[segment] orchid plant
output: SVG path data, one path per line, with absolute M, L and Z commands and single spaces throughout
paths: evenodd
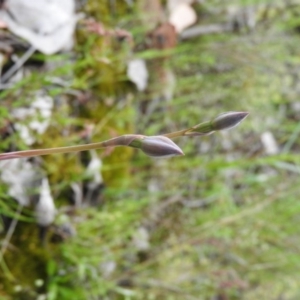
M 164 157 L 185 155 L 183 152 L 171 139 L 182 136 L 197 136 L 208 135 L 218 131 L 228 129 L 236 126 L 247 117 L 248 113 L 246 112 L 227 112 L 221 114 L 212 120 L 210 121 L 204 122 L 187 129 L 162 135 L 154 136 L 148 136 L 137 134 L 128 134 L 100 142 L 81 145 L 64 147 L 18 151 L 0 154 L 0 160 L 5 160 L 17 158 L 25 158 L 52 154 L 76 152 L 84 151 L 108 147 L 126 146 L 139 149 L 147 155 L 151 157 Z

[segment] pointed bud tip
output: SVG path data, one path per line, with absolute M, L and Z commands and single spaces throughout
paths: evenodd
M 184 155 L 183 151 L 171 140 L 168 138 L 164 136 L 148 136 L 150 137 L 145 137 L 142 141 L 140 149 L 146 154 L 149 156 L 154 157 L 163 157 L 180 156 Z
M 221 130 L 228 129 L 232 128 L 236 126 L 248 116 L 250 114 L 247 112 L 225 112 L 227 113 L 223 113 L 216 117 L 211 123 L 214 130 Z

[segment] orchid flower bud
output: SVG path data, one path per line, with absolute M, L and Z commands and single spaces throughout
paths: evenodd
M 129 144 L 127 145 L 129 146 L 140 149 L 147 155 L 151 157 L 169 157 L 173 156 L 184 155 L 181 149 L 170 139 L 164 136 L 144 136 L 134 140 Z
M 218 116 L 212 121 L 211 122 L 212 130 L 216 131 L 219 130 L 229 129 L 234 127 L 236 126 L 243 120 L 247 117 L 249 113 L 245 112 L 225 112 L 227 113 L 223 113 Z
M 243 119 L 247 117 L 248 113 L 246 112 L 226 112 L 228 113 L 223 113 L 221 114 L 211 121 L 204 122 L 195 126 L 184 131 L 182 135 L 187 136 L 195 136 L 208 135 L 214 133 L 215 131 L 227 129 L 234 127 L 240 123 Z M 171 137 L 174 137 L 174 133 L 173 136 Z M 169 137 L 171 136 L 170 134 Z

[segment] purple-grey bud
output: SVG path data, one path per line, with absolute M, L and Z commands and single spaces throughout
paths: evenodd
M 249 113 L 247 112 L 225 112 L 227 113 L 223 113 L 218 116 L 212 121 L 211 122 L 212 130 L 216 131 L 219 130 L 229 129 L 236 126 L 237 125 L 248 116 Z
M 143 137 L 135 140 L 127 146 L 130 146 L 141 149 L 146 155 L 153 157 L 169 157 L 173 156 L 184 155 L 181 149 L 170 139 L 164 136 L 145 136 Z

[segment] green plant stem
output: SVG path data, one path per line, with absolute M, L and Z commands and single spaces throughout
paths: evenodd
M 204 122 L 190 128 L 175 132 L 164 134 L 164 136 L 170 138 L 174 138 L 182 136 L 201 136 L 210 134 L 214 132 L 214 130 L 212 130 L 211 123 L 209 122 Z
M 104 144 L 106 142 L 97 142 L 99 143 L 94 143 L 82 145 L 75 146 L 61 147 L 44 149 L 40 149 L 28 150 L 20 151 L 5 153 L 0 154 L 0 160 L 17 158 L 32 157 L 45 155 L 52 154 L 66 153 L 73 152 L 77 152 L 95 149 L 105 147 Z
M 42 149 L 27 150 L 5 153 L 0 154 L 0 160 L 4 160 L 18 158 L 32 157 L 53 154 L 59 154 L 84 151 L 108 147 L 124 146 L 128 146 L 135 138 L 142 137 L 141 135 L 132 135 L 128 134 L 130 135 L 125 135 L 110 139 L 106 141 L 81 145 L 73 146 L 62 147 Z
M 186 135 L 184 134 L 190 129 L 186 129 L 184 130 L 183 130 L 175 132 L 164 134 L 163 136 L 170 138 L 174 138 L 182 136 Z

